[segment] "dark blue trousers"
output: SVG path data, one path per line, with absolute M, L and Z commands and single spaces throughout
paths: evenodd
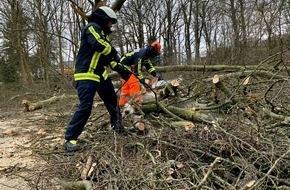
M 82 132 L 87 122 L 92 110 L 93 103 L 94 97 L 97 92 L 104 103 L 110 115 L 111 125 L 116 125 L 117 122 L 121 122 L 122 118 L 121 119 L 120 109 L 117 103 L 117 96 L 115 90 L 114 92 L 114 87 L 110 79 L 100 82 L 90 81 L 89 80 L 83 81 L 76 81 L 76 87 L 78 94 L 79 104 L 71 120 L 68 125 L 67 129 L 65 133 L 65 140 L 76 140 Z

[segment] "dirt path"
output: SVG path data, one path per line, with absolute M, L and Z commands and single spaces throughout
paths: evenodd
M 18 111 L 10 114 L 4 112 L 1 109 L 0 126 L 0 190 L 12 190 L 18 189 L 25 190 L 31 189 L 30 181 L 33 175 L 37 174 L 36 168 L 40 169 L 42 167 L 46 165 L 46 161 L 32 151 L 38 143 L 40 139 L 46 138 L 54 134 L 48 133 L 46 129 L 43 128 L 46 117 L 40 112 L 33 112 L 27 113 Z

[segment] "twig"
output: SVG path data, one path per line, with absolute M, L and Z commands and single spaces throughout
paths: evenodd
M 259 179 L 251 188 L 248 189 L 252 190 L 250 189 L 256 189 L 257 186 L 264 181 L 266 177 L 270 177 L 269 175 L 275 168 L 280 160 L 281 160 L 287 155 L 290 153 L 290 147 L 284 154 L 275 161 L 273 165 L 264 176 Z
M 263 108 L 263 111 L 266 115 L 271 117 L 275 119 L 281 120 L 287 124 L 288 123 L 290 123 L 290 118 L 289 116 L 281 115 L 271 112 L 269 109 L 265 108 Z
M 220 157 L 216 157 L 218 158 L 214 158 L 216 159 L 211 163 L 207 172 L 201 181 L 196 188 L 196 190 L 200 190 L 210 175 L 212 173 L 213 169 L 217 163 L 219 163 L 221 159 Z
M 212 174 L 215 179 L 220 182 L 226 185 L 227 187 L 227 189 L 236 190 L 236 188 L 230 184 L 225 180 L 218 176 L 214 174 Z
M 144 149 L 146 153 L 150 158 L 154 166 L 157 164 L 154 157 L 145 147 L 142 143 L 137 142 L 136 145 Z

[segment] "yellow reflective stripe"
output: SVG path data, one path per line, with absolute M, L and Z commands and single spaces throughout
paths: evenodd
M 133 54 L 134 56 L 134 52 L 129 52 L 125 54 L 120 60 L 120 62 L 121 62 L 128 57 L 132 56 Z
M 120 59 L 120 63 L 121 62 L 127 57 L 123 57 Z
M 113 61 L 111 62 L 110 63 L 111 67 L 114 68 L 117 66 L 117 62 Z
M 94 80 L 92 81 L 100 82 L 100 76 L 92 73 L 77 73 L 75 74 L 74 75 L 75 81 L 84 80 Z
M 143 79 L 146 78 L 142 75 L 139 75 L 138 77 L 139 79 Z
M 151 61 L 151 60 L 148 59 L 147 61 L 148 62 L 146 63 L 150 65 L 150 69 L 147 71 L 150 73 L 154 71 L 155 71 L 155 69 Z
M 107 70 L 105 70 L 102 75 L 105 81 L 107 79 L 109 75 L 108 74 Z
M 150 73 L 156 70 L 155 69 L 154 67 L 152 68 L 151 68 L 147 71 Z
M 98 60 L 99 62 L 100 54 L 101 53 L 95 52 L 92 58 L 90 63 L 89 70 L 88 72 L 91 73 L 93 73 L 97 66 Z
M 78 144 L 77 143 L 77 141 L 75 140 L 70 140 L 69 142 L 74 145 Z
M 147 65 L 148 63 L 152 68 L 153 66 L 153 65 L 151 61 L 151 60 L 148 59 L 147 61 Z
M 110 41 L 110 39 L 109 35 L 107 35 L 106 36 L 102 30 L 102 34 L 105 35 L 105 36 L 107 41 Z
M 137 68 L 138 76 L 139 74 L 138 78 L 143 79 L 144 77 L 142 73 L 142 60 L 140 57 L 138 60 Z
M 134 55 L 134 52 L 129 52 L 124 55 L 127 57 Z
M 101 45 L 105 46 L 104 50 L 101 52 L 102 54 L 107 55 L 111 52 L 111 45 L 107 42 L 105 40 L 101 39 L 100 35 L 96 32 L 93 26 L 90 26 L 88 29 L 90 32 Z
M 131 66 L 125 65 L 124 66 L 127 70 L 131 71 Z
M 123 66 L 128 70 L 131 71 L 131 65 L 128 65 L 122 64 L 122 62 L 126 57 L 128 54 L 134 55 L 133 54 L 135 53 L 133 52 L 131 53 L 127 53 L 125 56 L 120 59 L 120 62 L 122 65 Z

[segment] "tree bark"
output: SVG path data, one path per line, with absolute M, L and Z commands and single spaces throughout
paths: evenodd
M 59 181 L 59 182 L 62 187 L 66 190 L 91 190 L 93 188 L 92 183 L 88 180 L 85 180 L 81 181 L 71 182 Z
M 41 101 L 34 103 L 32 103 L 26 100 L 23 100 L 22 103 L 25 107 L 25 111 L 34 111 L 40 109 L 41 109 L 46 106 L 56 102 L 65 98 L 68 98 L 77 99 L 77 95 L 66 95 L 64 94 L 60 96 L 54 96 L 46 100 Z
M 197 111 L 193 108 L 191 109 L 187 109 L 181 108 L 174 106 L 169 106 L 165 108 L 167 109 L 167 110 L 177 117 L 176 120 L 182 121 L 186 120 L 189 121 L 204 122 L 210 124 L 214 124 L 215 122 L 210 116 L 203 113 L 199 111 Z M 158 104 L 160 105 L 155 104 L 151 103 L 153 104 L 146 105 L 142 105 L 141 108 L 145 113 L 156 112 L 160 111 L 162 106 L 162 105 Z

